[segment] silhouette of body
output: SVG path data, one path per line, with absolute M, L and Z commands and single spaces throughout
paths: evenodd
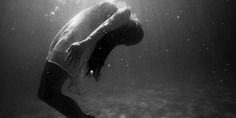
M 110 3 L 105 2 L 91 7 L 83 11 L 76 16 L 65 25 L 59 32 L 54 39 L 50 47 L 49 51 L 49 55 L 46 62 L 40 83 L 38 94 L 39 98 L 69 118 L 94 118 L 94 116 L 88 115 L 83 112 L 79 107 L 75 101 L 67 96 L 63 95 L 61 91 L 64 84 L 67 79 L 70 79 L 71 81 L 69 88 L 75 88 L 75 91 L 80 91 L 76 88 L 81 85 L 80 79 L 89 76 L 93 76 L 95 80 L 99 80 L 99 74 L 102 67 L 107 57 L 111 51 L 114 47 L 120 45 L 124 45 L 128 46 L 136 44 L 142 40 L 143 36 L 143 31 L 141 25 L 138 20 L 131 16 L 131 12 L 128 8 L 120 10 L 114 5 Z

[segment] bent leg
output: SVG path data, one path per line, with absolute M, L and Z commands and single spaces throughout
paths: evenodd
M 45 66 L 43 74 L 41 80 L 38 93 L 38 97 L 49 105 L 51 106 L 69 118 L 85 118 L 86 116 L 79 107 L 75 101 L 68 97 L 62 94 L 61 90 L 64 83 L 68 76 L 68 74 L 62 69 L 58 66 L 52 63 L 48 62 L 47 62 Z

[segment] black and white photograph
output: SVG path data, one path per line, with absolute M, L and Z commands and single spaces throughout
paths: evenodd
M 236 0 L 231 0 L 0 0 L 0 7 L 0 118 L 236 118 L 236 19 Z

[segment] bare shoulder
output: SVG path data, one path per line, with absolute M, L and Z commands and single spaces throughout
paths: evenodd
M 115 13 L 107 20 L 105 21 L 103 25 L 107 27 L 107 29 L 106 27 L 107 31 L 111 31 L 116 29 L 127 23 L 129 21 L 131 14 L 131 10 L 128 8 L 124 8 L 126 9 L 121 9 L 119 10 Z

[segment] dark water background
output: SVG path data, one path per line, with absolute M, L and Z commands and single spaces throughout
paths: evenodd
M 84 110 L 91 112 L 100 118 L 235 118 L 236 114 L 235 59 L 235 43 L 236 20 L 235 1 L 231 0 L 124 0 L 132 9 L 143 24 L 145 35 L 143 42 L 135 46 L 129 47 L 120 46 L 113 50 L 106 62 L 106 66 L 102 71 L 102 81 L 99 83 L 94 83 L 87 85 L 91 92 L 86 96 L 81 98 L 75 95 L 69 95 L 82 105 Z M 39 100 L 36 95 L 41 73 L 44 65 L 50 43 L 60 28 L 71 18 L 81 10 L 87 7 L 97 1 L 89 0 L 1 0 L 0 7 L 0 64 L 0 118 L 64 118 L 60 114 Z

